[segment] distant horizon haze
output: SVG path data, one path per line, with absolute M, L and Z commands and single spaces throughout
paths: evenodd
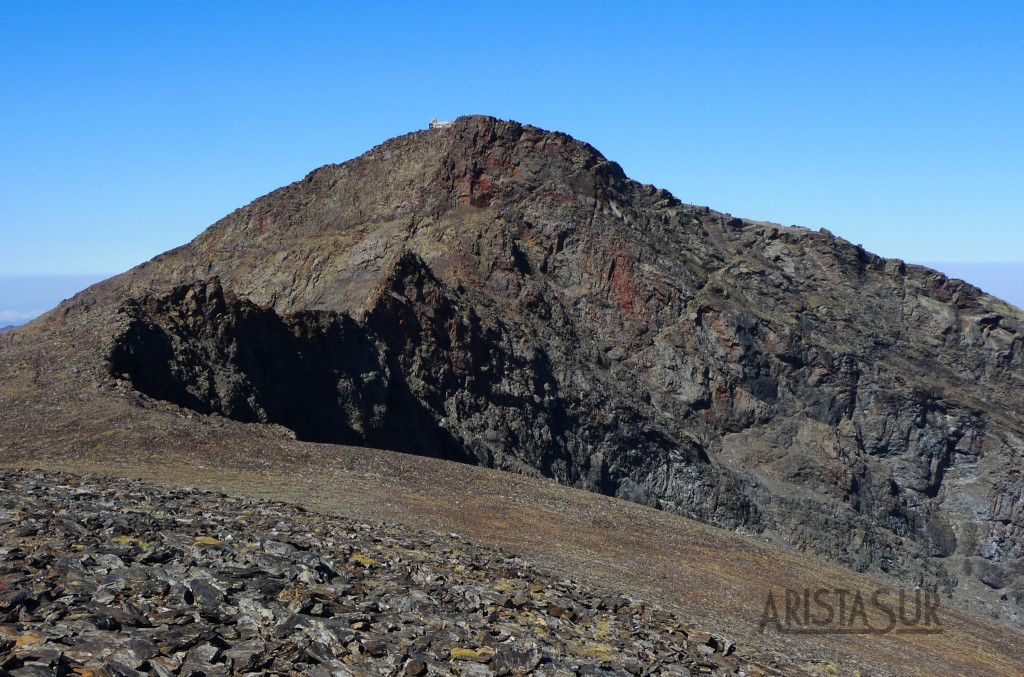
M 16 275 L 0 274 L 0 328 L 10 325 L 18 326 L 27 322 L 50 310 L 89 286 L 112 276 L 117 273 L 83 273 L 79 274 L 48 274 Z

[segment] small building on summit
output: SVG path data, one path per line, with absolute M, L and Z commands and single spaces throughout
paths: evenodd
M 435 118 L 431 120 L 429 125 L 429 129 L 440 129 L 452 125 L 455 121 L 439 121 Z

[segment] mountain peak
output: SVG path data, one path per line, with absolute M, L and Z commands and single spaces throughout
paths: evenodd
M 484 116 L 465 116 L 444 127 L 398 136 L 343 164 L 326 166 L 231 213 L 191 242 L 77 297 L 53 315 L 103 333 L 110 372 L 145 396 L 168 400 L 198 412 L 285 426 L 302 439 L 360 444 L 445 457 L 543 476 L 725 526 L 770 534 L 858 568 L 883 571 L 948 592 L 976 589 L 958 582 L 965 575 L 992 590 L 1022 585 L 1020 551 L 1006 545 L 1022 527 L 1020 463 L 1024 460 L 1024 315 L 977 289 L 924 268 L 881 257 L 827 233 L 743 219 L 681 202 L 669 193 L 631 180 L 594 148 L 569 136 Z M 1014 603 L 992 593 L 985 602 L 1007 614 Z

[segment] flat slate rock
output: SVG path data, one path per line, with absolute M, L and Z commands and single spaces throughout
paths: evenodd
M 110 478 L 17 470 L 0 477 L 0 676 L 130 677 L 136 675 L 191 677 L 222 675 L 426 676 L 603 675 L 619 677 L 664 674 L 784 674 L 766 667 L 769 658 L 738 650 L 732 643 L 693 633 L 676 613 L 560 579 L 518 558 L 476 546 L 456 536 L 417 532 L 310 513 L 297 506 Z

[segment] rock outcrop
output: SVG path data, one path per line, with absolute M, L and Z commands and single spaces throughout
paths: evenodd
M 301 439 L 353 443 L 433 455 L 549 477 L 728 527 L 765 533 L 864 570 L 879 570 L 953 594 L 985 597 L 1004 618 L 1017 619 L 1024 602 L 1024 486 L 1020 473 L 1024 442 L 1024 313 L 936 271 L 877 256 L 832 234 L 741 219 L 681 202 L 665 191 L 636 183 L 589 145 L 560 134 L 484 117 L 467 117 L 448 127 L 398 137 L 345 164 L 327 166 L 230 214 L 190 243 L 84 292 L 36 323 L 53 331 L 69 322 L 97 322 L 113 328 L 103 351 L 106 372 L 146 394 L 208 414 L 286 426 Z

